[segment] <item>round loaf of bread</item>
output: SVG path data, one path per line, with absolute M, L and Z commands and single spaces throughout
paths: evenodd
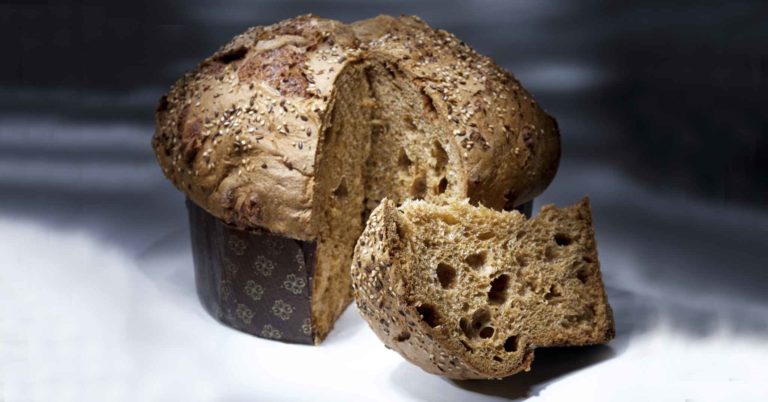
M 546 114 L 513 76 L 445 31 L 433 29 L 416 17 L 382 16 L 349 24 L 305 14 L 270 26 L 252 28 L 235 38 L 180 79 L 158 105 L 153 147 L 165 175 L 199 207 L 234 227 L 264 231 L 302 241 L 317 241 L 316 265 L 312 285 L 312 317 L 321 338 L 350 300 L 348 269 L 356 239 L 362 231 L 367 215 L 385 196 L 397 202 L 410 198 L 460 197 L 496 209 L 511 209 L 532 199 L 548 185 L 557 170 L 560 148 L 556 121 Z

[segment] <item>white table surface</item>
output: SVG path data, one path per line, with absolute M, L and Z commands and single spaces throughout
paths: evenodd
M 220 325 L 205 313 L 196 298 L 187 230 L 181 198 L 154 169 L 132 170 L 133 182 L 114 184 L 104 181 L 92 204 L 79 205 L 77 196 L 61 198 L 46 213 L 43 201 L 0 215 L 0 401 L 273 401 L 284 400 L 383 401 L 406 400 L 457 401 L 523 399 L 550 401 L 768 401 L 768 312 L 766 308 L 765 257 L 768 220 L 764 212 L 728 209 L 678 197 L 655 195 L 600 167 L 565 161 L 557 180 L 543 199 L 563 205 L 588 192 L 592 197 L 603 273 L 617 321 L 618 338 L 608 346 L 537 351 L 532 370 L 501 381 L 454 382 L 422 372 L 382 346 L 352 306 L 347 309 L 326 341 L 318 347 L 285 344 L 251 337 Z

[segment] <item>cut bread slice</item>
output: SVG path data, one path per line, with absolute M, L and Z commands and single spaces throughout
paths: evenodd
M 352 268 L 354 294 L 360 311 L 374 331 L 386 345 L 426 371 L 456 379 L 501 378 L 530 368 L 536 347 L 602 344 L 614 338 L 614 324 L 600 272 L 588 198 L 563 210 L 547 204 L 530 220 L 516 211 L 508 212 L 473 206 L 465 201 L 445 201 L 441 204 L 419 201 L 406 201 L 399 208 L 390 200 L 385 200 L 374 210 L 356 247 Z

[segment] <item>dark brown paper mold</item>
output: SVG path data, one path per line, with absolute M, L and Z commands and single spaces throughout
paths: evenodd
M 214 217 L 187 199 L 197 291 L 201 303 L 212 316 L 227 326 L 259 337 L 293 343 L 314 344 L 310 308 L 310 295 L 314 265 L 315 243 L 296 240 L 263 232 L 239 230 Z

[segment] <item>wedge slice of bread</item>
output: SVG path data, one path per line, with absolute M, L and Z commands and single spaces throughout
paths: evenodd
M 530 368 L 536 347 L 602 344 L 614 338 L 614 324 L 601 277 L 588 198 L 563 210 L 547 204 L 530 220 L 516 211 L 508 212 L 473 206 L 465 201 L 444 201 L 443 205 L 422 201 L 406 201 L 399 208 L 390 200 L 384 200 L 373 212 L 356 246 L 352 268 L 354 294 L 361 313 L 378 336 L 386 345 L 426 371 L 456 379 L 501 378 Z

